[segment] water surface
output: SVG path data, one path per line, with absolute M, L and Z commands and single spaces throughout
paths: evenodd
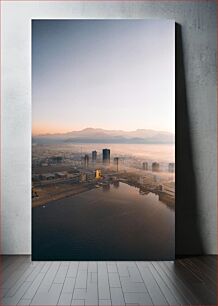
M 40 206 L 32 209 L 32 256 L 33 260 L 165 260 L 172 260 L 174 257 L 174 239 L 175 233 L 174 210 L 170 208 L 158 200 L 158 196 L 152 193 L 145 195 L 141 195 L 138 188 L 133 187 L 123 183 L 119 183 L 119 186 L 110 185 L 110 188 L 104 188 L 94 189 L 69 198 L 51 202 L 44 208 Z

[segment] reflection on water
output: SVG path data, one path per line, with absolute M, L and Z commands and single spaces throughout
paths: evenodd
M 103 191 L 106 192 L 104 191 L 109 191 L 110 189 L 110 184 L 103 184 L 102 187 Z
M 120 185 L 119 181 L 115 181 L 113 184 L 113 185 L 115 188 L 119 188 L 119 183 Z
M 113 184 L 103 185 L 102 188 L 94 189 L 63 200 L 54 201 L 47 204 L 45 208 L 41 207 L 33 208 L 32 214 L 33 232 L 32 236 L 33 260 L 162 260 L 172 260 L 174 257 L 174 211 L 159 201 L 158 196 L 152 193 L 144 193 L 137 188 L 121 183 L 116 182 Z

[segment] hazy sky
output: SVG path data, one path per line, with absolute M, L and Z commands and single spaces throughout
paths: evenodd
M 175 122 L 175 26 L 173 21 L 161 20 L 33 20 L 32 25 L 32 70 L 33 134 L 63 132 L 82 129 L 88 127 L 111 129 L 133 130 L 146 128 L 174 132 Z

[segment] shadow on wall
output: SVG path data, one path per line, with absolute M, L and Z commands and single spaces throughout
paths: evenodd
M 176 24 L 176 246 L 176 256 L 185 255 L 204 254 L 204 249 L 201 235 L 198 208 L 196 184 L 196 178 L 194 168 L 191 132 L 190 127 L 190 121 L 186 88 L 185 75 L 183 56 L 182 33 L 180 24 Z

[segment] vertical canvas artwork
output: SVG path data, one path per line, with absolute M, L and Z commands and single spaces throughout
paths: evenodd
M 32 260 L 173 260 L 175 253 L 175 69 L 175 22 L 170 20 L 32 20 Z

